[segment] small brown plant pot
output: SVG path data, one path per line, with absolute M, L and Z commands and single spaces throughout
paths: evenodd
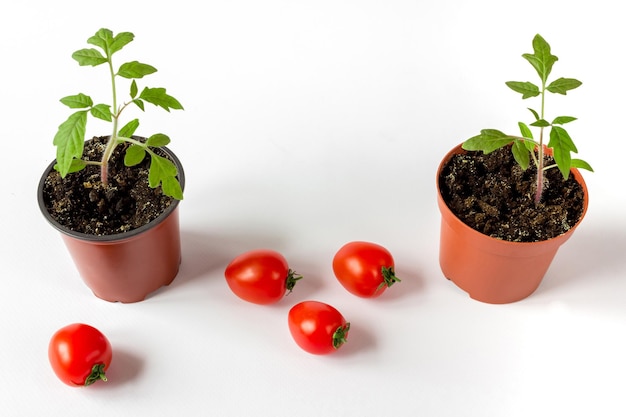
M 128 232 L 109 235 L 98 236 L 75 232 L 58 223 L 48 212 L 43 201 L 43 188 L 46 177 L 56 162 L 52 162 L 43 174 L 38 187 L 38 201 L 41 212 L 49 223 L 60 232 L 61 236 L 82 279 L 97 297 L 110 302 L 132 303 L 142 301 L 151 293 L 171 283 L 177 275 L 181 261 L 181 244 L 178 208 L 179 200 L 174 200 L 162 214 L 150 223 Z M 172 152 L 165 148 L 161 148 L 176 165 L 180 184 L 184 187 L 184 173 L 180 162 Z
M 571 173 L 584 190 L 584 205 L 583 212 L 578 222 L 565 233 L 551 239 L 537 242 L 512 242 L 494 238 L 481 233 L 462 222 L 448 207 L 439 190 L 439 180 L 442 169 L 453 155 L 465 152 L 460 145 L 450 151 L 441 162 L 437 174 L 438 204 L 441 216 L 440 253 L 439 259 L 441 269 L 445 277 L 467 292 L 471 298 L 485 303 L 498 304 L 510 303 L 522 300 L 532 294 L 539 286 L 558 250 L 572 235 L 586 213 L 588 204 L 588 193 L 586 185 L 578 169 L 572 169 Z

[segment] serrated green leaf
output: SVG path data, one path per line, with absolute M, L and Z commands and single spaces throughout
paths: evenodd
M 89 66 L 87 65 L 96 66 L 107 62 L 107 58 L 106 58 L 97 50 L 92 48 L 88 48 L 76 51 L 72 54 L 72 58 L 77 61 L 80 66 Z
M 146 152 L 145 148 L 139 145 L 132 144 L 126 151 L 124 158 L 124 164 L 129 167 L 134 166 L 142 162 L 145 157 Z
M 522 94 L 522 98 L 524 99 L 538 96 L 540 93 L 539 87 L 534 84 L 530 82 L 524 82 L 510 81 L 505 83 L 508 87 L 517 92 Z
M 137 61 L 132 61 L 121 65 L 118 71 L 118 75 L 125 78 L 130 79 L 138 79 L 142 78 L 147 75 L 157 72 L 157 69 L 150 65 L 141 63 Z
M 164 194 L 169 196 L 178 200 L 183 200 L 183 191 L 181 186 L 177 178 L 173 177 L 168 177 L 163 179 L 161 184 L 162 188 Z
M 170 143 L 170 139 L 167 135 L 159 133 L 151 136 L 147 139 L 146 144 L 147 146 L 156 147 L 160 147 L 168 145 Z
M 523 54 L 522 56 L 530 62 L 537 72 L 543 83 L 546 82 L 554 64 L 558 59 L 556 56 L 552 55 L 550 46 L 544 38 L 537 34 L 532 41 L 534 52 L 533 54 Z
M 530 163 L 530 155 L 525 143 L 527 141 L 519 140 L 514 140 L 511 148 L 514 158 L 523 170 L 527 169 Z
M 112 117 L 110 109 L 110 106 L 106 104 L 99 104 L 95 106 L 90 110 L 90 111 L 92 115 L 93 116 L 99 119 L 104 120 L 108 122 L 112 122 Z
M 137 95 L 138 91 L 138 88 L 135 80 L 134 79 L 131 83 L 130 90 L 130 96 L 133 100 Z
M 594 172 L 594 171 L 590 165 L 586 161 L 579 159 L 571 159 L 571 165 L 573 168 L 584 169 L 589 171 Z
M 78 172 L 83 169 L 87 166 L 86 162 L 82 159 L 73 159 L 67 174 Z M 58 171 L 60 170 L 59 165 L 58 163 L 54 165 L 54 169 Z
M 535 118 L 535 120 L 539 120 L 540 118 L 540 117 L 537 111 L 534 110 L 530 108 L 527 109 L 532 113 Z
M 564 178 L 567 179 L 571 168 L 571 152 L 577 153 L 577 149 L 566 130 L 559 126 L 553 126 L 550 132 L 550 139 L 548 145 L 553 151 L 553 156 L 556 163 Z
M 137 98 L 138 99 L 134 99 L 133 102 L 135 104 L 143 111 L 145 111 L 145 109 L 143 101 L 141 99 Z
M 534 139 L 533 136 L 532 132 L 528 126 L 524 123 L 522 122 L 518 122 L 518 125 L 520 129 L 521 136 L 525 138 L 532 139 L 530 140 Z
M 109 51 L 110 55 L 111 55 L 120 50 L 127 44 L 134 40 L 134 34 L 129 32 L 120 32 L 110 41 L 109 46 Z
M 552 125 L 547 121 L 544 119 L 540 119 L 536 121 L 532 123 L 531 122 L 531 126 L 536 127 L 548 127 Z
M 577 120 L 577 118 L 568 116 L 558 116 L 560 117 L 556 117 L 553 121 L 552 124 L 560 124 L 560 125 L 564 124 Z
M 53 140 L 53 144 L 57 147 L 57 160 L 58 170 L 63 178 L 69 173 L 74 158 L 81 158 L 83 151 L 87 117 L 87 111 L 79 111 L 70 115 L 67 120 L 60 125 L 56 134 Z
M 163 192 L 171 196 L 175 198 L 182 199 L 182 190 L 179 195 L 170 195 L 169 193 L 176 192 L 173 189 L 171 180 L 176 178 L 177 172 L 176 166 L 168 159 L 155 154 L 151 152 L 151 161 L 149 173 L 149 187 L 155 188 L 163 183 L 167 184 L 168 189 L 163 189 Z
M 483 129 L 480 134 L 467 140 L 462 144 L 462 148 L 469 151 L 481 151 L 486 154 L 490 153 L 512 142 L 514 138 L 513 138 L 498 130 L 492 129 Z
M 173 97 L 167 94 L 165 88 L 150 88 L 146 87 L 140 94 L 139 98 L 162 108 L 169 112 L 171 108 L 172 109 L 183 109 L 182 105 Z
M 559 94 L 566 95 L 567 91 L 572 90 L 582 85 L 582 82 L 575 79 L 569 78 L 562 78 L 562 77 L 550 83 L 546 88 L 550 92 Z
M 93 104 L 91 97 L 81 93 L 75 95 L 67 96 L 60 99 L 61 103 L 62 103 L 70 108 L 74 109 L 81 108 L 90 108 Z
M 134 134 L 136 130 L 139 126 L 139 121 L 138 119 L 134 119 L 130 121 L 120 129 L 118 135 L 122 137 L 125 137 L 130 138 Z
M 87 43 L 100 47 L 102 50 L 106 51 L 109 45 L 113 38 L 113 33 L 111 30 L 104 28 L 100 28 L 92 37 L 88 38 Z

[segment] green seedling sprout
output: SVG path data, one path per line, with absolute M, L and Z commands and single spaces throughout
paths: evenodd
M 575 121 L 576 117 L 566 116 L 558 116 L 550 122 L 545 118 L 545 104 L 546 92 L 566 95 L 568 91 L 572 90 L 580 86 L 581 82 L 572 78 L 559 78 L 548 83 L 548 78 L 554 64 L 559 58 L 552 55 L 550 45 L 538 33 L 532 41 L 534 53 L 521 55 L 533 66 L 539 76 L 541 82 L 539 86 L 531 82 L 510 81 L 505 84 L 514 91 L 522 94 L 522 99 L 540 96 L 540 112 L 529 108 L 535 120 L 529 125 L 539 129 L 539 137 L 536 141 L 529 126 L 522 122 L 517 123 L 522 136 L 510 135 L 494 129 L 483 129 L 480 134 L 465 141 L 462 146 L 467 151 L 481 151 L 487 154 L 510 144 L 515 161 L 525 170 L 532 160 L 537 168 L 536 192 L 534 199 L 536 204 L 540 204 L 544 185 L 544 171 L 551 168 L 558 167 L 564 179 L 568 178 L 571 168 L 579 168 L 594 171 L 588 163 L 580 159 L 573 159 L 570 154 L 579 152 L 573 141 L 563 125 Z M 544 167 L 544 131 L 550 127 L 549 138 L 547 149 L 551 147 L 555 164 Z
M 102 183 L 106 186 L 108 182 L 108 163 L 117 145 L 125 142 L 130 143 L 124 157 L 125 166 L 134 166 L 142 162 L 146 155 L 150 154 L 149 186 L 155 188 L 161 185 L 163 193 L 181 201 L 183 197 L 182 189 L 177 179 L 177 169 L 170 160 L 155 153 L 153 149 L 165 146 L 171 141 L 167 135 L 160 133 L 149 136 L 145 142 L 134 139 L 133 135 L 139 125 L 139 120 L 135 118 L 119 129 L 120 115 L 132 103 L 144 112 L 145 101 L 168 111 L 172 109 L 184 109 L 177 99 L 167 94 L 165 88 L 144 88 L 140 93 L 135 80 L 156 72 L 153 66 L 135 61 L 123 63 L 115 72 L 112 58 L 113 54 L 119 51 L 135 38 L 131 32 L 121 32 L 114 36 L 110 29 L 101 29 L 86 42 L 101 49 L 89 48 L 81 49 L 73 53 L 72 57 L 81 66 L 97 66 L 103 64 L 108 65 L 112 90 L 112 104 L 95 104 L 91 97 L 82 93 L 65 97 L 59 100 L 71 109 L 80 109 L 69 116 L 67 120 L 60 125 L 52 143 L 57 147 L 57 161 L 55 168 L 63 178 L 70 173 L 80 171 L 88 165 L 100 165 Z M 94 117 L 112 123 L 112 134 L 107 142 L 101 161 L 89 161 L 82 159 L 84 147 L 87 119 L 89 114 Z M 129 101 L 118 104 L 117 77 L 131 80 Z

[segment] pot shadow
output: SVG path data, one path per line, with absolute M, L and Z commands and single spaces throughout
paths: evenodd
M 596 229 L 594 230 L 578 230 L 559 250 L 542 283 L 538 289 L 537 294 L 549 293 L 562 287 L 588 285 L 593 278 L 593 285 L 606 285 L 615 280 L 621 280 L 626 272 L 626 258 L 623 253 L 626 246 L 626 234 L 618 229 L 610 229 L 604 230 Z
M 245 251 L 265 247 L 269 248 L 279 245 L 279 239 L 274 236 L 270 238 L 262 236 L 250 236 L 249 234 L 240 236 L 229 236 L 186 230 L 181 230 L 181 245 L 182 257 L 180 269 L 176 279 L 172 282 L 171 286 L 185 285 L 208 276 L 217 270 L 220 276 L 230 261 L 236 256 Z

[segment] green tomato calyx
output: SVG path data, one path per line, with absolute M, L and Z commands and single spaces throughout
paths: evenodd
M 397 282 L 401 282 L 401 280 L 396 276 L 395 275 L 393 267 L 389 267 L 389 268 L 383 266 L 381 269 L 383 278 L 383 280 L 379 285 L 376 290 L 376 292 L 380 291 L 382 288 L 387 287 L 391 287 L 393 284 Z
M 303 276 L 298 274 L 294 271 L 290 269 L 289 268 L 287 279 L 286 277 L 285 285 L 288 292 L 288 294 L 291 293 L 297 282 L 299 280 L 303 278 Z
M 337 349 L 347 342 L 348 333 L 350 328 L 350 324 L 349 322 L 337 328 L 333 335 L 332 342 L 334 350 L 335 349 Z
M 100 380 L 104 381 L 108 381 L 104 371 L 105 365 L 103 364 L 97 364 L 93 366 L 93 367 L 90 374 L 89 375 L 86 379 L 84 385 L 88 386 Z

